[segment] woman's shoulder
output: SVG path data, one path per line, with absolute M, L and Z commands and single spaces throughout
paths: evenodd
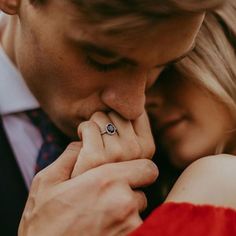
M 236 209 L 236 156 L 223 154 L 218 155 L 210 156 L 199 159 L 191 164 L 183 173 L 177 181 L 171 191 L 166 200 L 167 202 L 171 201 L 178 202 L 188 202 L 196 204 L 209 204 L 217 206 L 229 207 L 235 209 Z
M 153 212 L 137 230 L 133 232 L 130 236 L 155 236 L 159 235 L 164 236 L 174 236 L 172 235 L 187 236 L 189 235 L 194 236 L 204 235 L 213 236 L 221 236 L 225 235 L 230 236 L 236 235 L 236 188 L 235 184 L 236 170 L 236 157 L 222 154 L 222 155 L 211 156 L 200 159 L 189 166 L 182 174 L 173 188 L 166 201 L 166 202 L 153 211 Z
M 236 157 L 235 155 L 225 154 L 219 154 L 217 155 L 213 155 L 204 157 L 197 160 L 191 164 L 189 166 L 187 169 L 193 167 L 203 165 L 207 165 L 208 167 L 208 164 L 212 165 L 217 165 L 225 163 L 225 164 L 232 163 L 236 163 Z

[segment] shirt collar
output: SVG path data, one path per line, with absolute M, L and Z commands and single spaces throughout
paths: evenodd
M 18 112 L 22 112 L 28 110 L 39 108 L 39 103 L 30 91 L 18 69 L 17 69 L 8 57 L 0 45 L 0 114 L 5 115 Z

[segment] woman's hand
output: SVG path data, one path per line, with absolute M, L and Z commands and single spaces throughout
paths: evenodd
M 90 121 L 82 122 L 78 129 L 78 133 L 82 141 L 82 147 L 78 156 L 78 159 L 72 174 L 72 177 L 79 175 L 90 169 L 101 165 L 107 163 L 135 160 L 136 159 L 151 159 L 155 151 L 155 147 L 147 115 L 144 113 L 136 120 L 132 122 L 125 120 L 117 114 L 113 112 L 106 114 L 101 112 L 97 112 L 91 117 Z M 114 135 L 105 134 L 101 134 L 109 123 L 113 124 L 116 127 L 117 131 Z

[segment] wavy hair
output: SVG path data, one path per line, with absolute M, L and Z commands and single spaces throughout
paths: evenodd
M 218 7 L 228 0 L 67 0 L 74 4 L 78 9 L 82 20 L 89 23 L 100 25 L 104 24 L 104 30 L 106 27 L 106 32 L 111 33 L 118 33 L 123 31 L 137 28 L 137 29 L 141 26 L 145 26 L 149 24 L 152 24 L 161 19 L 172 16 L 176 14 L 194 14 L 205 11 L 214 9 Z M 46 4 L 49 0 L 31 0 L 32 4 L 41 5 Z
M 199 84 L 200 86 L 204 88 L 212 94 L 227 107 L 236 121 L 236 1 L 231 1 L 222 9 L 207 14 L 207 15 L 196 40 L 196 48 L 189 56 L 174 66 L 174 68 L 180 76 Z M 221 153 L 227 145 L 226 142 L 222 136 L 222 141 L 217 148 L 216 154 Z M 226 135 L 235 132 L 235 130 L 226 131 Z

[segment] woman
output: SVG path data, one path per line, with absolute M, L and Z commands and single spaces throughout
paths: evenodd
M 149 92 L 147 103 L 147 109 L 152 120 L 153 128 L 160 150 L 168 157 L 172 168 L 175 167 L 177 171 L 182 170 L 197 159 L 205 156 L 223 153 L 231 154 L 235 154 L 236 108 L 236 58 L 235 54 L 236 46 L 236 4 L 233 2 L 227 5 L 224 9 L 213 14 L 208 14 L 199 34 L 195 50 L 186 58 L 180 62 L 166 70 L 156 84 Z
M 165 200 L 165 204 L 161 205 L 137 231 L 132 236 L 146 235 L 235 235 L 236 199 L 236 189 L 235 185 L 236 171 L 236 137 L 235 133 L 236 127 L 236 3 L 232 1 L 224 9 L 213 14 L 208 14 L 199 34 L 195 50 L 185 59 L 165 71 L 160 79 L 150 91 L 147 101 L 147 108 L 151 117 L 156 138 L 164 157 L 168 157 L 168 161 L 160 160 L 160 178 L 162 182 L 157 185 L 165 196 L 175 182 L 174 186 Z M 184 171 L 176 183 L 177 176 Z M 175 172 L 164 173 L 170 169 Z
M 147 100 L 147 108 L 152 121 L 154 131 L 158 147 L 158 158 L 155 159 L 160 169 L 160 175 L 158 183 L 154 186 L 160 189 L 156 193 L 156 199 L 152 203 L 152 207 L 164 200 L 167 194 L 184 168 L 199 158 L 211 155 L 222 153 L 235 154 L 235 140 L 234 140 L 236 124 L 236 61 L 235 57 L 236 39 L 236 17 L 235 2 L 231 2 L 224 9 L 213 14 L 208 14 L 198 37 L 196 48 L 188 57 L 165 71 L 152 90 L 150 90 Z M 153 191 L 152 187 L 150 195 L 153 196 Z

